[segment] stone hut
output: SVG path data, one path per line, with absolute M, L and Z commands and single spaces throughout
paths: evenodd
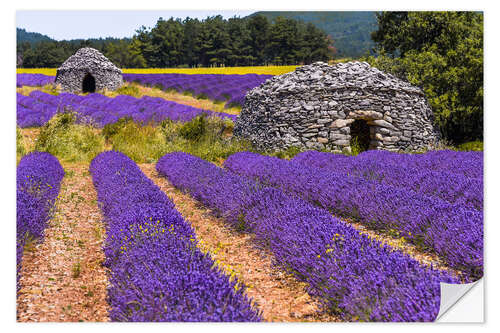
M 433 113 L 421 89 L 382 71 L 372 67 L 367 62 L 355 62 L 341 63 L 333 66 L 320 62 L 312 64 L 300 67 L 293 72 L 271 78 L 248 93 L 240 115 L 235 124 L 234 134 L 248 139 L 260 149 L 270 150 L 285 149 L 292 146 L 308 149 L 326 150 L 336 152 L 350 152 L 355 139 L 363 149 L 384 149 L 394 151 L 414 151 L 432 147 L 440 137 L 433 125 Z
M 92 48 L 81 48 L 73 55 L 66 60 L 57 70 L 55 81 L 56 84 L 60 84 L 63 91 L 68 92 L 93 92 L 104 89 L 111 90 L 115 90 L 122 86 L 123 82 L 122 71 L 111 62 L 101 53 L 97 50 Z

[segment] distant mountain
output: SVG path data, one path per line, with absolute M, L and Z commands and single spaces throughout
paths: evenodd
M 24 29 L 20 28 L 16 28 L 16 35 L 17 43 L 29 42 L 30 43 L 37 43 L 43 41 L 54 41 L 53 39 L 45 35 L 35 32 L 28 32 Z
M 375 12 L 371 11 L 338 11 L 334 12 L 328 11 L 307 12 L 295 11 L 259 11 L 249 16 L 262 15 L 273 21 L 278 15 L 288 18 L 301 20 L 305 22 L 310 22 L 330 35 L 334 41 L 334 46 L 337 50 L 337 57 L 359 57 L 370 51 L 374 44 L 370 36 L 371 32 L 377 30 L 377 22 Z

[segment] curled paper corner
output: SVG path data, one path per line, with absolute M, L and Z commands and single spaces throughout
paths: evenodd
M 463 309 L 460 309 L 461 312 L 466 310 L 470 315 L 470 311 L 475 311 L 476 316 L 470 321 L 475 322 L 483 322 L 483 305 L 482 303 L 484 298 L 483 291 L 483 280 L 482 278 L 472 283 L 457 284 L 440 283 L 441 294 L 440 303 L 440 310 L 435 321 L 440 322 L 468 322 L 467 318 L 461 318 L 464 320 L 454 319 L 456 318 L 460 318 L 460 316 L 448 316 L 448 311 L 458 303 L 462 303 L 460 301 L 466 295 L 473 288 L 477 285 L 480 285 L 480 294 L 474 295 L 473 304 L 460 304 Z M 480 304 L 475 304 L 478 300 Z M 451 317 L 446 319 L 445 317 Z M 442 316 L 446 314 L 446 316 Z

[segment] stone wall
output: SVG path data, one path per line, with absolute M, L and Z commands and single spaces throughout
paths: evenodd
M 332 66 L 322 63 L 317 63 L 299 68 L 294 72 L 273 78 L 248 93 L 241 113 L 236 123 L 234 133 L 239 136 L 247 138 L 260 149 L 269 150 L 285 149 L 291 146 L 295 146 L 305 149 L 322 149 L 338 152 L 349 152 L 351 139 L 350 126 L 356 119 L 364 119 L 370 127 L 370 148 L 397 151 L 414 151 L 432 147 L 439 137 L 432 124 L 433 115 L 423 93 L 420 89 L 368 65 L 367 63 L 351 62 Z
M 65 92 L 69 92 L 73 93 L 78 92 L 82 92 L 82 85 L 84 77 L 88 74 L 92 75 L 95 80 L 95 87 L 97 91 L 105 89 L 110 90 L 115 90 L 123 85 L 123 78 L 121 72 L 111 71 L 113 70 L 91 69 L 61 69 L 63 70 L 58 70 L 55 83 L 61 85 L 61 90 Z

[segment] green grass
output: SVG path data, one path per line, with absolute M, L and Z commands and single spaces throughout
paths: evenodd
M 457 150 L 462 151 L 483 151 L 483 142 L 481 141 L 470 141 L 472 142 L 467 142 L 459 145 L 457 148 Z
M 303 150 L 298 147 L 292 146 L 290 148 L 289 146 L 286 150 L 269 153 L 265 154 L 268 155 L 277 157 L 281 159 L 287 159 L 289 160 L 293 158 L 298 154 L 303 151 Z
M 48 152 L 62 160 L 68 162 L 85 161 L 89 162 L 98 154 L 104 150 L 104 137 L 100 134 L 98 130 L 89 125 L 75 124 L 75 115 L 71 113 L 62 113 L 56 115 L 47 123 L 42 127 L 35 146 L 35 150 Z
M 186 152 L 212 162 L 219 163 L 230 155 L 239 151 L 253 150 L 249 142 L 231 136 L 234 124 L 229 120 L 223 120 L 217 117 L 203 117 L 199 116 L 184 124 L 170 121 L 163 121 L 160 126 L 144 125 L 138 124 L 129 119 L 125 119 L 118 123 L 104 130 L 114 150 L 121 151 L 138 163 L 150 163 L 155 162 L 166 153 L 181 151 Z
M 24 145 L 24 141 L 19 127 L 16 127 L 16 155 L 19 157 L 21 157 L 25 155 L 26 153 L 26 149 Z
M 367 149 L 362 148 L 362 146 L 359 142 L 359 141 L 358 137 L 353 137 L 351 140 L 350 144 L 351 150 L 351 154 L 349 155 L 356 156 Z
M 168 151 L 166 145 L 166 140 L 160 128 L 149 125 L 143 126 L 130 120 L 125 120 L 113 127 L 113 134 L 109 135 L 109 139 L 112 145 L 113 150 L 116 150 L 122 152 L 138 163 L 150 163 L 157 160 Z
M 127 95 L 139 98 L 141 97 L 141 94 L 138 88 L 139 87 L 137 87 L 133 85 L 124 85 L 116 90 L 115 92 L 119 95 Z

